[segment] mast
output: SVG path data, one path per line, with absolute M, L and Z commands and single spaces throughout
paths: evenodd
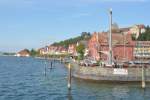
M 96 34 L 97 44 L 97 49 L 99 53 L 99 33 Z
M 110 9 L 109 12 L 110 19 L 110 23 L 109 36 L 109 60 L 108 64 L 111 65 L 112 65 L 112 9 Z

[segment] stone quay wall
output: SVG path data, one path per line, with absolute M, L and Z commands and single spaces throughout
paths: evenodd
M 142 68 L 112 68 L 96 67 L 89 67 L 77 66 L 77 65 L 72 67 L 73 72 L 73 76 L 79 78 L 90 80 L 105 81 L 134 81 L 132 82 L 137 81 L 141 81 L 142 79 Z M 144 73 L 143 75 L 145 79 L 145 81 L 149 81 L 150 83 L 150 68 L 144 68 Z

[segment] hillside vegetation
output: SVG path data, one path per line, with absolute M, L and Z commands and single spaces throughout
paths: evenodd
M 72 38 L 62 41 L 53 43 L 52 45 L 55 46 L 62 46 L 67 48 L 69 45 L 70 44 L 75 44 L 80 41 L 83 40 L 89 40 L 91 38 L 91 34 L 88 32 L 83 32 L 82 31 L 81 36 L 79 36 Z
M 146 31 L 143 33 L 139 35 L 138 40 L 141 41 L 150 41 L 150 27 L 148 25 L 146 28 Z

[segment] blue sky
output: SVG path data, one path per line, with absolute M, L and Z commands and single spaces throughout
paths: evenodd
M 100 31 L 107 30 L 109 25 L 108 14 L 108 9 L 111 8 L 113 9 L 113 22 L 117 22 L 120 27 L 124 27 L 129 26 L 136 24 L 141 24 L 150 25 L 150 2 L 147 0 L 0 0 L 0 51 L 10 51 L 15 52 L 21 49 L 27 48 L 29 49 L 33 48 L 37 48 L 45 46 L 57 41 L 63 40 L 68 38 L 80 35 L 80 33 L 85 31 L 88 32 Z

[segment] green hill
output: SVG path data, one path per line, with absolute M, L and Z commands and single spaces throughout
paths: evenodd
M 80 41 L 83 40 L 88 40 L 92 37 L 91 36 L 90 32 L 82 32 L 81 35 L 76 37 L 72 38 L 62 41 L 53 43 L 52 46 L 63 46 L 67 48 L 69 45 L 70 44 L 75 44 Z

